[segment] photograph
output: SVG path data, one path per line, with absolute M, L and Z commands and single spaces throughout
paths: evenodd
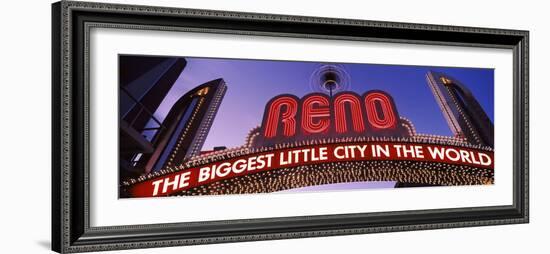
M 118 55 L 119 91 L 119 198 L 269 193 L 320 192 L 365 189 L 494 184 L 494 69 L 458 67 L 390 65 L 359 63 L 334 63 L 170 56 Z

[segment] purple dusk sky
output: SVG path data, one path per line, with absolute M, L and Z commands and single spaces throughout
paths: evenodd
M 394 188 L 396 182 L 392 181 L 366 181 L 362 182 L 358 182 L 342 183 L 331 184 L 317 185 L 299 188 L 290 189 L 279 192 L 281 193 L 307 192 L 337 191 L 338 190 L 354 190 L 373 189 L 390 188 Z

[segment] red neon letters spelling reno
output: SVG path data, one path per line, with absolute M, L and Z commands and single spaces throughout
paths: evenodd
M 309 94 L 300 99 L 293 95 L 284 94 L 271 99 L 266 106 L 262 130 L 264 138 L 271 138 L 280 136 L 287 137 L 294 137 L 297 133 L 297 128 L 301 128 L 301 134 L 306 135 L 334 133 L 339 134 L 350 133 L 361 133 L 372 131 L 395 129 L 399 118 L 393 100 L 387 93 L 378 90 L 368 92 L 361 96 L 351 92 L 341 92 L 330 98 L 326 94 L 317 93 Z

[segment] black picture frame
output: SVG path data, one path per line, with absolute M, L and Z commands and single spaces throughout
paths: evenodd
M 63 253 L 202 244 L 355 234 L 523 223 L 529 222 L 529 186 L 528 181 L 529 145 L 528 74 L 529 70 L 528 31 L 372 21 L 233 12 L 112 4 L 63 1 L 52 4 L 52 226 L 52 250 Z M 513 205 L 507 206 L 473 207 L 446 209 L 308 216 L 220 221 L 102 227 L 90 227 L 89 222 L 90 199 L 89 186 L 88 99 L 87 34 L 90 28 L 99 26 L 118 28 L 134 29 L 207 32 L 349 40 L 432 45 L 448 45 L 512 49 L 514 57 L 513 92 L 513 154 L 514 188 Z

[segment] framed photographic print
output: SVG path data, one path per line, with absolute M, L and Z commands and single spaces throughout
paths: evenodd
M 528 223 L 528 31 L 248 13 L 97 3 L 62 1 L 52 5 L 53 102 L 52 181 L 52 249 L 63 253 L 230 242 L 522 223 Z

